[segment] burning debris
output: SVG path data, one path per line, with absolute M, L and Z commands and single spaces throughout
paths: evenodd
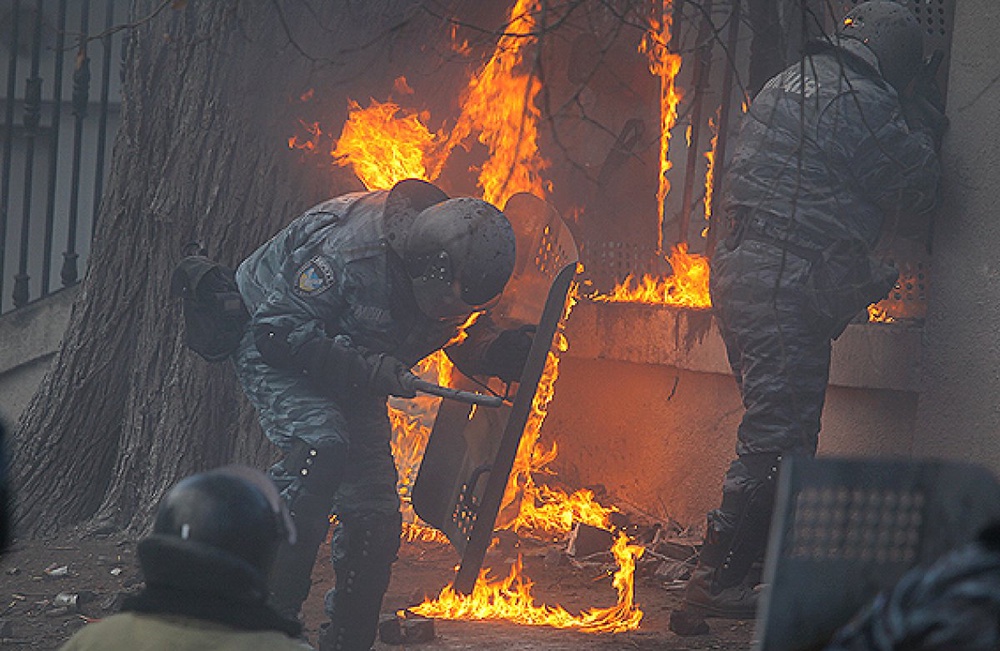
M 519 555 L 506 578 L 498 580 L 491 577 L 488 570 L 483 569 L 471 595 L 457 594 L 450 585 L 445 587 L 434 601 L 428 600 L 410 610 L 419 615 L 443 619 L 503 620 L 525 625 L 572 628 L 591 633 L 613 633 L 637 629 L 644 613 L 634 602 L 634 580 L 636 560 L 643 555 L 644 547 L 630 543 L 626 535 L 620 534 L 612 549 L 618 568 L 611 583 L 619 595 L 616 605 L 606 608 L 593 608 L 574 616 L 562 607 L 536 604 L 532 591 L 533 582 L 524 575 L 522 559 Z

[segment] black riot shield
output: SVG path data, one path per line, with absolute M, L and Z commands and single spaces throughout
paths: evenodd
M 463 558 L 453 586 L 458 593 L 471 594 L 490 541 L 518 447 L 532 408 L 532 402 L 563 312 L 579 256 L 571 233 L 554 208 L 534 195 L 521 193 L 509 198 L 504 210 L 515 231 L 517 255 L 514 271 L 498 305 L 489 314 L 503 329 L 537 323 L 534 340 L 519 382 L 512 387 L 513 399 L 499 408 L 477 408 L 453 401 L 442 401 L 412 492 L 412 503 L 417 514 L 426 522 L 444 532 Z M 454 387 L 473 391 L 478 387 L 471 379 L 458 376 Z

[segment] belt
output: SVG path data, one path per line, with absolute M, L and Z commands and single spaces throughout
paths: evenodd
M 741 215 L 737 217 L 736 240 L 736 245 L 745 240 L 752 240 L 767 243 L 808 261 L 815 261 L 821 257 L 824 245 L 811 241 L 795 233 L 782 233 L 780 229 L 775 227 L 766 217 L 760 214 L 749 214 L 744 217 Z

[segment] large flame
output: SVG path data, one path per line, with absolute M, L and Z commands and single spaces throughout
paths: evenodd
M 548 163 L 539 153 L 537 124 L 540 113 L 534 101 L 541 85 L 536 75 L 524 70 L 524 48 L 536 42 L 534 14 L 540 10 L 538 0 L 518 0 L 508 16 L 509 21 L 492 57 L 472 79 L 462 99 L 462 112 L 450 134 L 434 134 L 426 127 L 428 116 L 404 109 L 395 103 L 373 101 L 365 110 L 352 101 L 350 115 L 332 153 L 339 165 L 350 165 L 368 189 L 385 189 L 404 178 L 437 179 L 449 152 L 474 132 L 490 154 L 480 169 L 479 184 L 485 199 L 499 206 L 514 193 L 525 191 L 544 197 L 546 187 L 541 175 Z M 567 533 L 576 521 L 607 527 L 610 513 L 617 509 L 600 506 L 590 491 L 582 490 L 569 495 L 563 491 L 535 483 L 535 474 L 554 474 L 547 467 L 557 454 L 555 445 L 544 447 L 538 440 L 558 372 L 559 353 L 568 347 L 561 325 L 537 390 L 503 503 L 517 509 L 504 525 L 509 529 Z M 511 586 L 518 585 L 522 593 L 488 616 L 517 622 L 579 628 L 593 632 L 635 629 L 643 615 L 633 602 L 635 559 L 644 551 L 621 538 L 614 547 L 619 569 L 613 582 L 620 596 L 615 607 L 591 610 L 575 618 L 559 607 L 535 606 L 530 596 L 531 581 L 524 576 L 519 562 L 512 570 L 504 588 L 491 583 L 484 574 L 476 585 L 471 601 L 484 601 L 484 593 L 511 595 Z M 392 401 L 391 416 L 394 433 L 392 446 L 399 473 L 407 540 L 439 539 L 438 534 L 421 523 L 412 511 L 410 493 L 440 400 L 424 396 L 412 401 Z M 436 376 L 438 384 L 449 385 L 452 366 L 441 352 L 427 358 L 416 371 L 423 376 Z M 317 125 L 302 125 L 309 139 L 288 141 L 290 147 L 313 150 L 321 132 Z M 562 324 L 577 299 L 576 285 L 567 301 Z M 443 613 L 432 613 L 429 601 L 420 614 L 445 617 Z M 465 599 L 455 596 L 451 608 L 454 614 L 462 610 L 454 604 Z
M 688 253 L 686 242 L 673 247 L 669 261 L 674 273 L 667 277 L 657 277 L 647 274 L 635 286 L 631 274 L 608 294 L 594 294 L 588 298 L 601 302 L 633 302 L 701 309 L 709 308 L 711 304 L 709 293 L 709 261 L 705 256 Z
M 630 544 L 626 535 L 620 534 L 612 549 L 618 568 L 611 583 L 618 593 L 617 604 L 607 608 L 593 608 L 574 616 L 562 607 L 536 604 L 532 591 L 533 582 L 524 575 L 521 557 L 517 559 L 506 577 L 498 580 L 491 577 L 488 570 L 482 570 L 471 595 L 459 595 L 450 584 L 442 589 L 436 599 L 425 601 L 409 610 L 419 615 L 441 619 L 504 620 L 526 625 L 547 626 L 559 628 L 571 628 L 591 633 L 621 632 L 638 628 L 644 612 L 634 602 L 634 573 L 636 560 L 644 553 L 643 547 Z
M 549 404 L 554 396 L 554 385 L 558 376 L 559 358 L 569 347 L 564 332 L 565 324 L 579 296 L 578 283 L 572 283 L 559 324 L 532 402 L 532 407 L 525 427 L 502 503 L 502 508 L 519 500 L 516 517 L 500 524 L 502 528 L 517 531 L 526 530 L 556 534 L 568 534 L 576 521 L 599 527 L 608 527 L 610 514 L 617 508 L 603 506 L 595 500 L 592 491 L 582 489 L 569 494 L 557 488 L 536 484 L 535 475 L 555 474 L 548 466 L 557 456 L 557 447 L 554 442 L 550 447 L 543 446 L 539 440 Z
M 348 118 L 332 153 L 338 165 L 350 165 L 358 177 L 369 190 L 390 188 L 399 181 L 408 178 L 416 178 L 433 181 L 441 171 L 436 163 L 439 158 L 435 153 L 437 137 L 425 124 L 427 117 L 405 110 L 393 102 L 382 103 L 372 100 L 370 106 L 364 110 L 352 99 Z
M 680 70 L 682 61 L 681 56 L 670 51 L 672 23 L 672 0 L 663 0 L 658 13 L 650 18 L 649 26 L 640 45 L 640 50 L 647 55 L 650 71 L 660 79 L 660 130 L 659 171 L 657 201 L 658 220 L 657 237 L 657 252 L 663 252 L 663 231 L 665 212 L 665 201 L 670 189 L 670 184 L 667 174 L 672 165 L 669 159 L 669 147 L 672 130 L 677 120 L 677 109 L 682 97 L 680 90 L 675 86 L 675 79 Z
M 539 0 L 518 0 L 508 15 L 508 22 L 491 58 L 470 82 L 462 101 L 462 112 L 451 135 L 450 143 L 457 144 L 474 132 L 479 132 L 478 140 L 488 148 L 490 154 L 480 171 L 478 183 L 483 192 L 483 199 L 501 206 L 512 194 L 524 191 L 543 198 L 545 194 L 541 173 L 549 164 L 538 152 L 538 123 L 540 112 L 535 101 L 542 84 L 532 72 L 524 70 L 524 49 L 538 40 L 532 36 L 535 25 L 534 14 L 540 11 Z

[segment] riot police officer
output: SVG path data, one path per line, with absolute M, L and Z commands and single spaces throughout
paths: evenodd
M 387 396 L 414 397 L 410 366 L 442 346 L 463 371 L 509 377 L 519 373 L 530 346 L 529 334 L 499 334 L 484 312 L 498 299 L 511 274 L 515 258 L 515 235 L 504 214 L 488 202 L 471 198 L 449 198 L 434 185 L 411 178 L 386 191 L 345 194 L 322 203 L 307 211 L 246 259 L 236 271 L 238 286 L 251 318 L 235 361 L 241 384 L 257 410 L 266 435 L 284 454 L 269 474 L 281 490 L 299 530 L 298 543 L 282 547 L 272 577 L 273 604 L 288 617 L 297 615 L 310 589 L 310 572 L 333 511 L 339 523 L 331 543 L 337 586 L 326 595 L 325 608 L 331 621 L 319 641 L 322 649 L 369 649 L 374 638 L 382 601 L 398 549 L 401 524 L 386 405 Z M 482 314 L 459 345 L 449 345 L 476 312 Z
M 685 604 L 675 624 L 684 623 L 683 613 L 753 618 L 758 594 L 745 581 L 750 566 L 763 554 L 773 504 L 775 479 L 781 456 L 793 454 L 815 455 L 829 373 L 831 345 L 855 315 L 885 296 L 897 278 L 896 270 L 871 257 L 886 215 L 912 215 L 929 209 L 935 202 L 939 173 L 934 126 L 943 120 L 921 119 L 910 110 L 906 121 L 901 98 L 923 61 L 922 28 L 903 4 L 880 0 L 860 4 L 848 13 L 833 39 L 812 44 L 802 60 L 766 82 L 745 116 L 725 178 L 723 204 L 732 230 L 713 253 L 710 289 L 714 309 L 746 410 L 738 429 L 737 456 L 725 474 L 721 506 L 708 514 L 708 525 L 699 563 L 686 587 Z M 705 631 L 703 619 L 698 626 L 674 626 Z
M 280 544 L 294 539 L 295 529 L 273 483 L 260 471 L 241 466 L 229 466 L 184 478 L 166 494 L 158 508 L 151 535 L 138 542 L 138 555 L 145 579 L 144 590 L 123 602 L 123 612 L 82 628 L 62 647 L 63 651 L 113 651 L 135 648 L 185 650 L 216 648 L 237 648 L 252 651 L 300 651 L 311 648 L 300 639 L 301 624 L 283 617 L 267 605 L 267 577 Z

